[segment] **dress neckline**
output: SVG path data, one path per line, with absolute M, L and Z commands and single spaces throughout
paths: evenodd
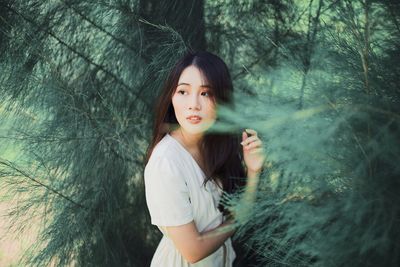
M 204 171 L 203 170 L 191 154 L 180 142 L 168 133 L 166 133 L 167 136 L 175 141 L 182 150 L 189 155 L 189 156 L 193 161 L 198 168 L 200 170 L 204 177 L 206 176 Z
M 167 136 L 173 140 L 174 140 L 174 142 L 178 144 L 178 145 L 184 152 L 188 154 L 188 155 L 195 164 L 202 174 L 204 179 L 206 178 L 206 177 L 205 173 L 197 162 L 188 150 L 176 139 L 168 133 L 166 133 L 166 137 Z M 212 180 L 214 184 L 218 184 L 217 188 L 222 190 L 222 183 L 223 182 L 217 181 Z

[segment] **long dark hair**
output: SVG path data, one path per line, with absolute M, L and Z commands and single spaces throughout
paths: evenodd
M 178 125 L 172 103 L 172 97 L 175 92 L 181 74 L 185 68 L 192 65 L 198 68 L 204 76 L 211 87 L 212 96 L 217 105 L 220 104 L 228 105 L 232 108 L 234 107 L 233 98 L 233 87 L 231 78 L 227 67 L 223 60 L 217 56 L 209 52 L 195 52 L 189 51 L 180 59 L 172 69 L 157 100 L 154 111 L 153 137 L 147 150 L 145 162 L 147 163 L 155 146 L 171 129 L 171 125 Z M 218 133 L 206 132 L 201 142 L 200 149 L 201 156 L 204 160 L 206 178 L 204 183 L 218 178 L 222 181 L 223 189 L 228 194 L 232 193 L 237 189 L 245 184 L 245 171 L 242 159 L 243 158 L 242 151 L 240 144 L 241 140 L 241 132 L 235 133 Z

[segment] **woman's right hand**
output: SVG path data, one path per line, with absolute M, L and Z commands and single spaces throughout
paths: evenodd
M 252 178 L 259 175 L 264 164 L 266 158 L 262 142 L 259 138 L 256 131 L 252 129 L 247 129 L 242 132 L 242 140 L 241 144 L 243 147 L 243 154 L 244 160 L 247 170 L 247 177 Z M 248 133 L 252 135 L 250 137 Z

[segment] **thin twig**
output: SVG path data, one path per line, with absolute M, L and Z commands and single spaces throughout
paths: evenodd
M 36 184 L 42 187 L 43 187 L 54 194 L 55 194 L 63 198 L 77 206 L 81 208 L 87 209 L 88 208 L 81 204 L 76 202 L 69 197 L 56 190 L 45 184 L 34 178 L 24 171 L 20 169 L 11 162 L 0 158 L 0 165 L 3 165 L 8 167 L 14 170 L 19 173 L 24 177 L 27 178 L 32 181 Z

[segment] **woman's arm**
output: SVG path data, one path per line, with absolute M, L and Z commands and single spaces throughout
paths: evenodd
M 234 232 L 235 228 L 233 219 L 230 219 L 220 225 L 216 228 L 200 233 L 199 233 L 195 224 L 193 221 L 187 224 L 179 226 L 173 226 L 163 227 L 169 237 L 173 242 L 175 246 L 182 255 L 188 262 L 193 263 L 197 262 L 215 252 Z M 248 178 L 245 190 L 242 197 L 242 200 L 249 204 L 253 203 L 255 198 L 255 193 L 257 188 L 259 177 L 259 172 L 254 172 L 248 171 Z
M 247 182 L 244 193 L 242 194 L 244 194 L 242 198 L 243 200 L 251 202 L 254 202 L 256 196 L 256 192 L 258 185 L 260 173 L 260 171 L 255 172 L 251 171 L 248 171 L 247 174 L 247 178 L 248 176 Z
M 234 232 L 232 219 L 223 223 L 215 229 L 199 233 L 195 224 L 193 221 L 187 224 L 179 226 L 174 226 L 162 227 L 165 229 L 168 236 L 173 242 L 175 246 L 185 259 L 190 263 L 195 263 L 214 253 Z
M 193 263 L 197 262 L 208 256 L 217 250 L 235 231 L 235 226 L 232 218 L 220 225 L 216 228 L 205 232 L 199 233 L 195 224 L 193 221 L 184 225 L 163 227 L 168 235 L 172 240 L 175 246 L 182 255 L 188 262 Z M 246 131 L 254 135 L 252 137 L 248 137 L 246 132 L 242 134 L 242 142 L 247 172 L 247 181 L 244 193 L 243 194 L 241 200 L 245 207 L 244 212 L 234 213 L 234 220 L 241 221 L 242 216 L 247 217 L 246 211 L 249 211 L 250 205 L 254 202 L 260 174 L 265 157 L 261 144 L 261 140 L 257 137 L 257 132 L 251 129 L 246 129 Z

